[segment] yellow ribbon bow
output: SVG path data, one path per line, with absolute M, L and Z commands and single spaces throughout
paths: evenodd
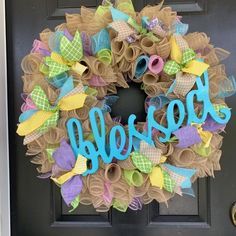
M 185 47 L 181 50 L 180 46 L 183 40 L 186 44 L 187 44 L 182 37 L 173 35 L 170 40 L 171 48 L 171 60 L 166 63 L 164 67 L 164 71 L 168 74 L 172 75 L 176 74 L 181 71 L 183 72 L 192 74 L 197 76 L 201 76 L 205 70 L 209 67 L 209 65 L 201 61 L 196 60 L 195 57 L 195 53 L 192 49 Z M 178 45 L 177 38 L 179 42 L 180 41 Z
M 70 171 L 63 175 L 57 178 L 55 178 L 51 177 L 51 178 L 56 184 L 61 185 L 68 181 L 70 179 L 74 176 L 82 174 L 87 170 L 87 159 L 81 155 L 78 155 L 78 157 L 75 164 L 74 168 Z

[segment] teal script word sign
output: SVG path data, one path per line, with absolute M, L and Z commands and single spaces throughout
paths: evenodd
M 95 107 L 90 110 L 89 115 L 92 133 L 94 137 L 95 143 L 88 140 L 84 140 L 82 127 L 81 123 L 78 119 L 72 118 L 67 122 L 67 128 L 71 146 L 76 157 L 80 154 L 90 160 L 91 160 L 91 168 L 86 171 L 83 175 L 93 174 L 99 169 L 99 162 L 98 158 L 101 158 L 103 162 L 107 164 L 112 162 L 113 158 L 120 160 L 124 160 L 128 158 L 132 150 L 134 138 L 140 140 L 144 141 L 151 145 L 153 144 L 152 136 L 152 132 L 154 129 L 158 130 L 164 134 L 164 137 L 159 137 L 160 142 L 167 142 L 170 138 L 172 133 L 182 126 L 186 113 L 187 115 L 187 125 L 194 123 L 202 124 L 206 120 L 207 116 L 211 116 L 218 124 L 224 124 L 229 121 L 231 114 L 230 109 L 226 107 L 220 109 L 221 116 L 215 111 L 209 97 L 209 85 L 208 74 L 206 70 L 202 79 L 198 76 L 196 80 L 197 89 L 189 92 L 186 97 L 186 107 L 180 99 L 172 100 L 168 105 L 166 115 L 167 123 L 167 127 L 164 127 L 155 121 L 154 117 L 155 107 L 150 105 L 147 116 L 147 129 L 145 134 L 137 131 L 134 124 L 136 117 L 134 114 L 130 115 L 128 121 L 128 137 L 126 136 L 124 128 L 120 125 L 116 125 L 110 130 L 109 139 L 109 149 L 106 140 L 106 129 L 103 114 L 100 108 Z M 194 110 L 194 101 L 202 103 L 202 110 L 201 117 L 197 116 Z M 176 119 L 174 115 L 177 108 L 180 116 Z M 124 148 L 127 151 L 124 153 Z

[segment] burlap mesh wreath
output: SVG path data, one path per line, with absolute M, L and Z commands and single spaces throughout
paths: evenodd
M 78 153 L 71 147 L 67 129 L 68 120 L 75 118 L 81 121 L 84 139 L 96 144 L 89 118 L 89 111 L 96 106 L 103 112 L 106 128 L 106 144 L 109 144 L 109 133 L 115 125 L 120 125 L 128 137 L 129 125 L 122 126 L 119 117 L 111 117 L 112 104 L 117 100 L 117 87 L 128 89 L 130 82 L 140 83 L 140 88 L 148 95 L 144 105 L 147 112 L 150 106 L 155 107 L 154 120 L 165 128 L 168 124 L 167 113 L 168 105 L 176 99 L 186 104 L 187 95 L 197 87 L 196 80 L 207 73 L 209 77 L 209 98 L 216 114 L 223 119 L 222 109 L 227 109 L 225 98 L 235 93 L 235 78 L 226 76 L 225 67 L 221 62 L 229 53 L 210 44 L 210 38 L 203 32 L 187 33 L 188 25 L 181 22 L 181 17 L 169 7 L 163 7 L 162 3 L 155 6 L 146 6 L 139 12 L 135 12 L 131 0 L 117 0 L 115 4 L 106 1 L 94 11 L 82 6 L 80 14 L 66 14 L 66 22 L 56 27 L 55 31 L 46 29 L 40 33 L 39 40 L 35 40 L 31 51 L 22 61 L 21 67 L 24 73 L 22 77 L 24 85 L 22 97 L 24 101 L 17 131 L 18 135 L 25 136 L 23 145 L 27 145 L 27 155 L 32 156 L 31 162 L 38 165 L 39 178 L 51 178 L 61 189 L 61 193 L 67 205 L 75 209 L 80 204 L 88 205 L 92 204 L 98 213 L 108 211 L 111 206 L 124 212 L 129 208 L 133 210 L 141 209 L 143 204 L 147 204 L 154 200 L 165 203 L 176 194 L 193 194 L 191 184 L 199 177 L 214 176 L 214 171 L 220 170 L 221 143 L 223 138 L 220 134 L 225 129 L 225 124 L 216 122 L 210 115 L 201 123 L 184 124 L 173 132 L 167 142 L 159 141 L 163 134 L 157 129 L 152 130 L 152 144 L 135 139 L 131 151 L 126 159 L 114 158 L 109 162 L 98 156 L 99 167 L 94 173 L 84 174 L 92 166 L 88 158 Z M 204 108 L 202 103 L 194 99 L 194 111 L 197 116 L 202 116 Z M 145 123 L 139 122 L 134 126 L 143 135 L 147 130 L 148 119 Z M 174 115 L 177 120 L 180 115 L 177 109 Z M 127 142 L 122 152 L 126 152 L 128 148 Z M 118 137 L 117 146 L 121 145 Z M 77 139 L 79 134 L 75 132 Z

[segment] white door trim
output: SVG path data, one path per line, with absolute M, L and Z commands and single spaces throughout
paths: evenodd
M 1 31 L 0 38 L 0 236 L 10 236 L 10 193 L 9 189 L 10 185 L 9 176 L 9 162 L 8 139 L 8 120 L 7 97 L 7 71 L 6 48 L 6 41 L 5 6 L 5 1 L 3 0 L 0 3 L 0 33 Z

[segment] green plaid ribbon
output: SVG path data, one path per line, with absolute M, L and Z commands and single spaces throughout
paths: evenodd
M 61 64 L 55 61 L 50 57 L 45 57 L 45 63 L 48 67 L 48 71 L 43 65 L 43 63 L 40 69 L 42 73 L 47 74 L 48 72 L 48 77 L 50 78 L 58 76 L 58 75 L 63 73 L 64 72 L 68 71 L 70 68 L 65 64 Z
M 83 51 L 82 40 L 79 31 L 76 31 L 75 35 L 73 40 L 71 42 L 66 36 L 62 36 L 60 43 L 60 52 L 64 59 L 71 62 L 80 61 L 83 56 Z
M 162 170 L 163 175 L 164 179 L 164 189 L 167 190 L 167 191 L 172 193 L 173 192 L 176 185 L 175 182 L 166 171 Z
M 132 152 L 131 154 L 131 158 L 133 162 L 133 163 L 137 169 L 139 169 L 141 172 L 146 173 L 151 173 L 152 169 L 152 162 L 145 156 L 138 152 Z
M 50 112 L 48 111 L 55 113 L 37 130 L 41 132 L 47 131 L 49 127 L 53 127 L 57 125 L 57 121 L 59 117 L 59 108 L 58 106 L 52 107 L 49 102 L 45 93 L 41 87 L 39 86 L 35 86 L 35 87 L 31 93 L 31 96 L 32 100 L 36 106 L 39 110 L 47 111 Z
M 182 55 L 182 60 L 180 64 L 173 60 L 171 60 L 167 61 L 163 69 L 166 74 L 170 75 L 174 75 L 176 74 L 183 69 L 186 65 L 188 63 L 194 59 L 196 55 L 194 51 L 190 48 L 189 48 L 185 50 Z

